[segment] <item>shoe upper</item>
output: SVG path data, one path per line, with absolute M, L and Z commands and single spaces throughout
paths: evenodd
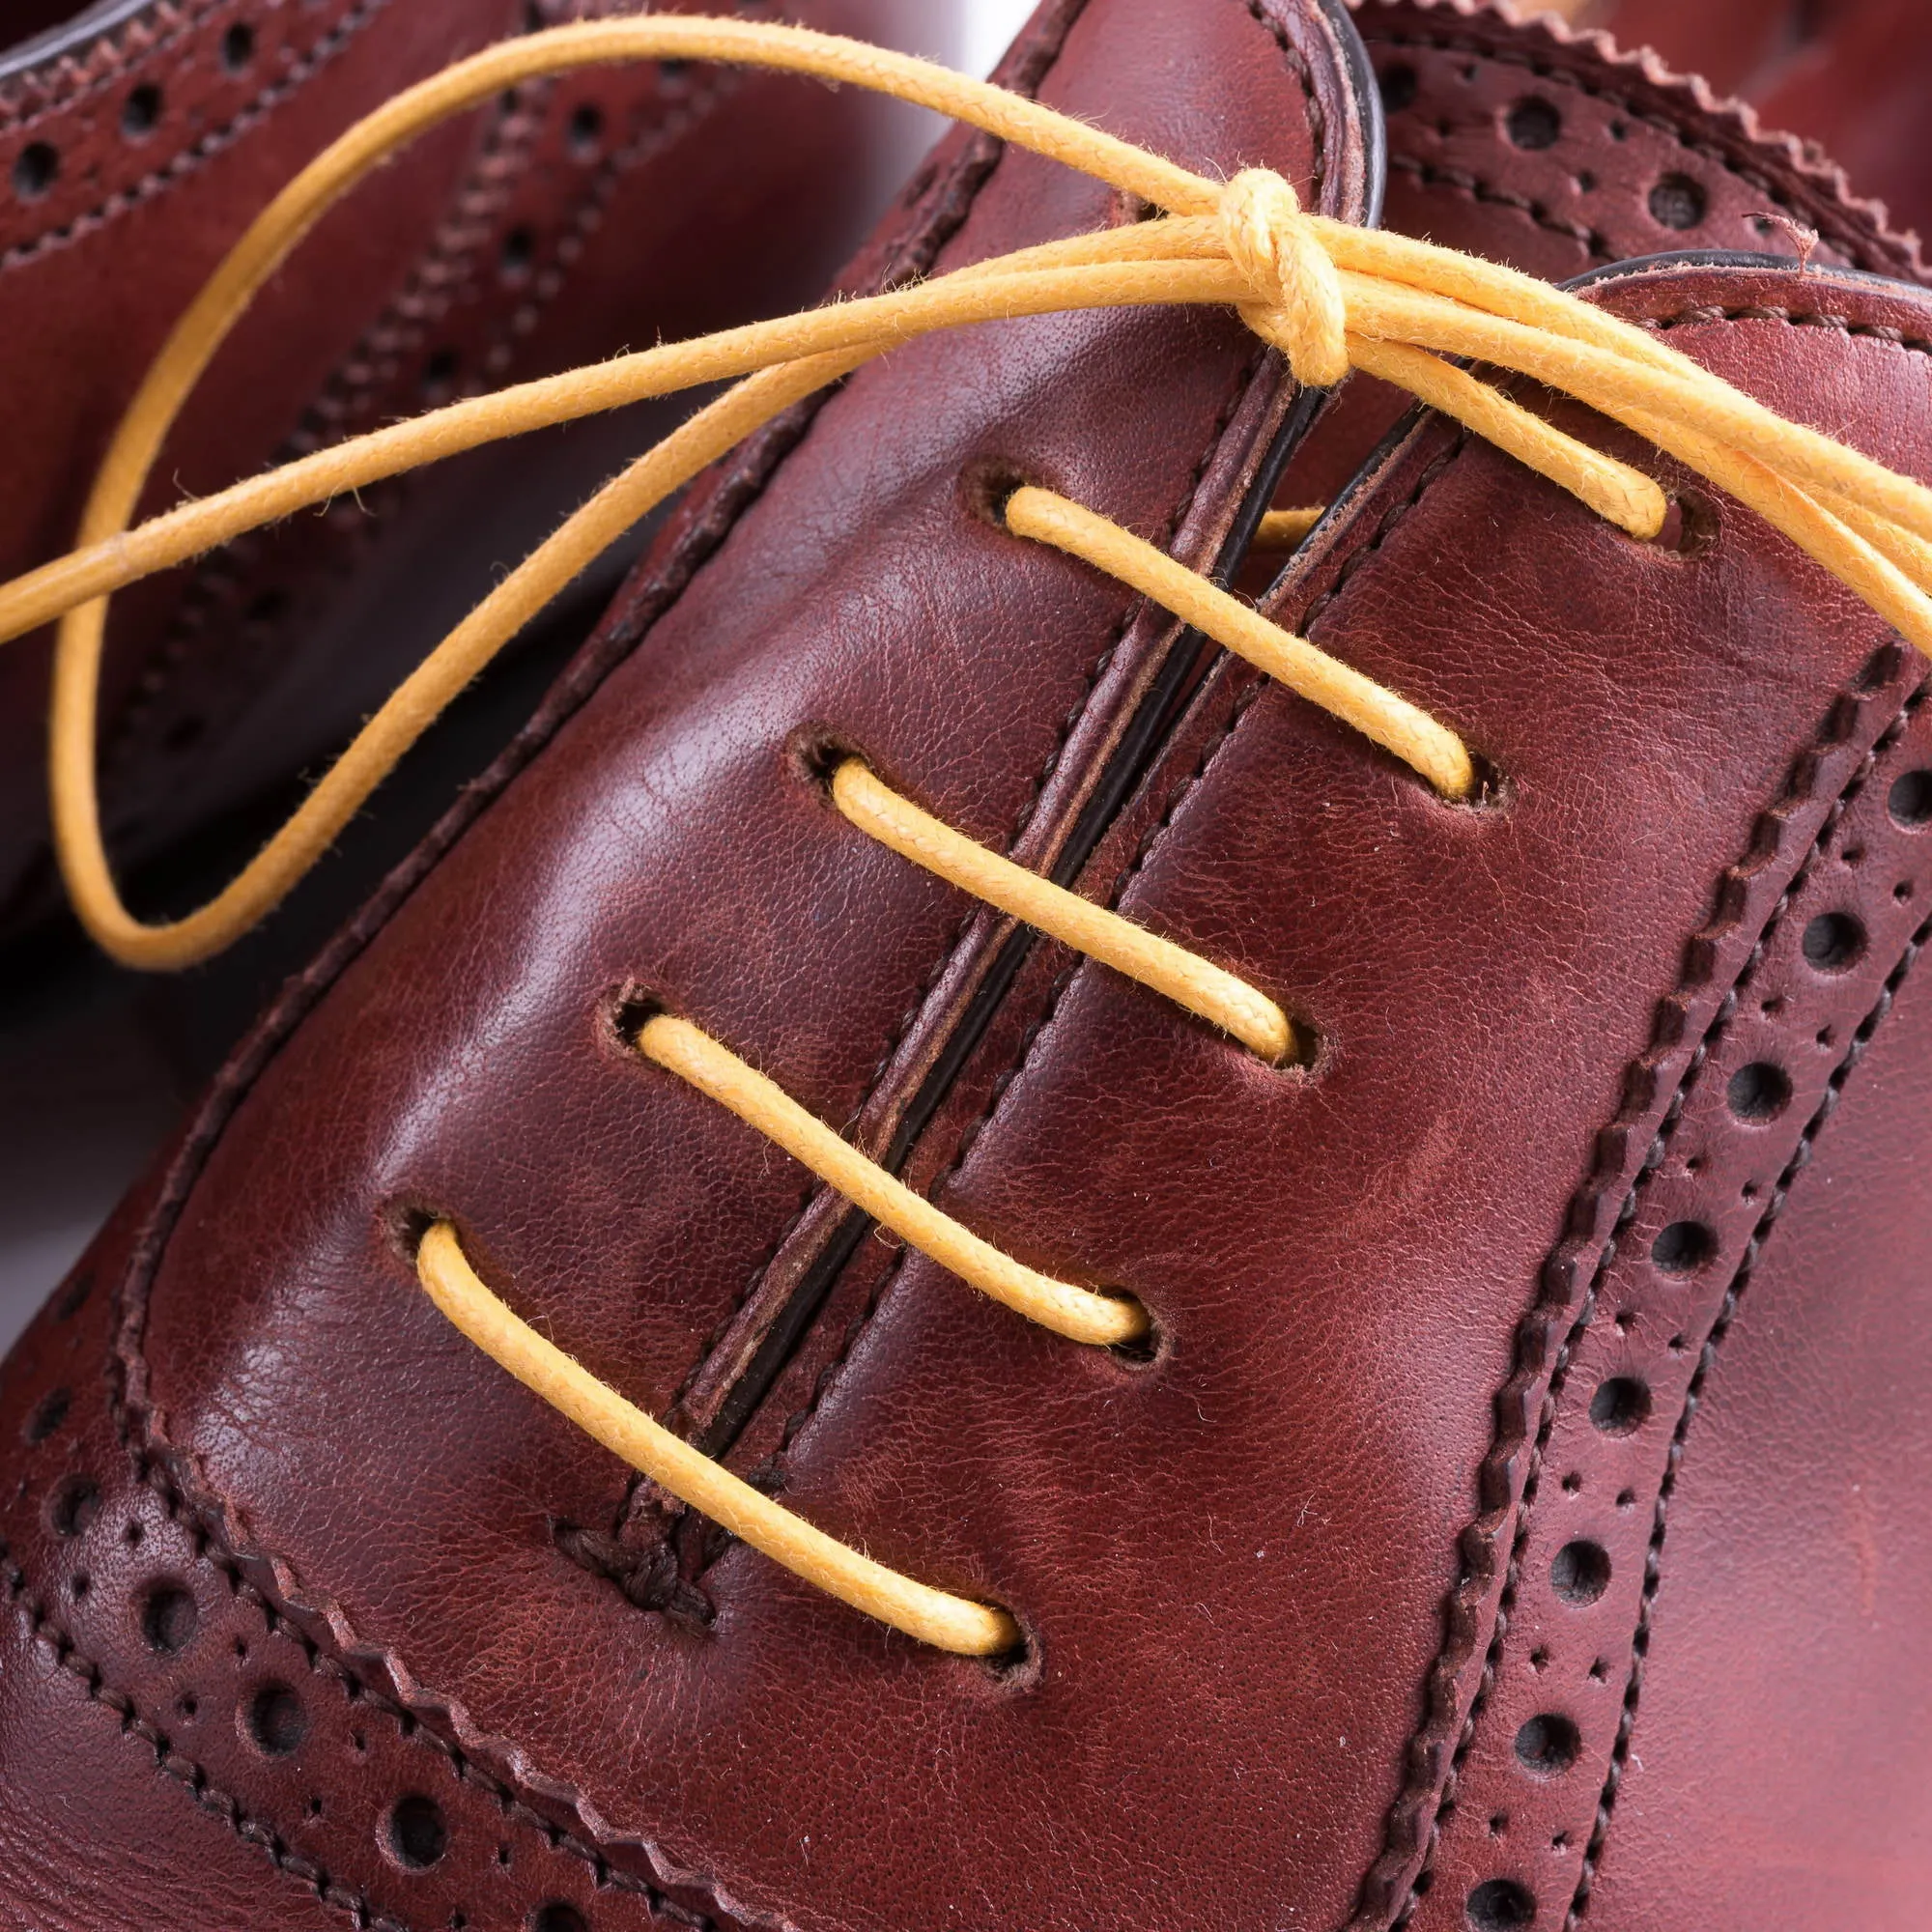
M 1450 806 L 1352 733 L 1097 575 L 988 521 L 986 492 L 1020 476 L 1089 503 L 1201 568 L 1229 563 L 1316 411 L 1231 317 L 1152 309 L 999 323 L 909 345 L 761 439 L 696 494 L 520 742 L 275 1009 L 6 1365 L 0 1716 L 0 1903 L 20 1924 L 197 1921 L 498 1926 L 1327 1925 L 1912 1925 L 1928 1855 L 1924 1513 L 1925 1005 L 1913 975 L 1932 886 L 1932 753 L 1920 666 L 1852 594 L 1738 506 L 1662 465 L 1680 503 L 1669 540 L 1640 545 L 1454 425 L 1421 414 L 1381 444 L 1264 599 L 1268 613 L 1455 724 L 1491 772 L 1481 804 Z M 1321 213 L 1373 217 L 1379 134 L 1361 47 L 1339 14 L 1279 0 L 1057 0 L 1009 57 L 1008 82 L 1203 169 L 1274 166 Z M 462 1339 L 420 1292 L 399 1229 L 446 1216 L 496 1291 L 587 1367 L 828 1530 L 926 1581 L 1009 1607 L 1029 1641 L 1006 1668 L 929 1651 L 838 1605 L 644 1485 Z M 1932 474 L 1924 293 L 1830 262 L 1705 254 L 1606 269 L 1591 292 L 1768 403 L 1918 477 Z M 726 1113 L 625 1048 L 612 1020 L 639 1000 L 690 1016 L 973 1228 L 1037 1268 L 1137 1295 L 1160 1342 L 1137 1361 L 1056 1339 L 887 1239 Z M 1281 1068 L 854 836 L 811 778 L 823 746 L 850 751 L 950 823 L 1203 952 L 1281 1001 L 1317 1047 Z M 872 245 L 868 273 L 890 279 L 1133 216 L 1086 180 L 960 137 Z M 1894 244 L 1818 178 L 1848 256 Z M 45 1846 L 59 1832 L 122 1883 L 70 1882 Z M 1499 21 L 1469 87 L 1521 65 Z M 1565 55 L 1601 91 L 1630 78 L 1587 44 Z M 1712 208 L 1739 220 L 1729 167 L 1707 157 Z M 1562 404 L 1565 426 L 1662 463 Z M 1688 134 L 1702 106 L 1659 87 Z
M 438 402 L 750 318 L 815 297 L 910 168 L 923 127 L 879 102 L 774 80 L 648 64 L 593 71 L 525 88 L 414 146 L 327 220 L 271 283 L 219 355 L 168 444 L 145 500 L 147 512 Z M 403 87 L 493 42 L 585 10 L 503 0 L 334 0 L 265 8 L 248 0 L 149 1 L 27 44 L 0 74 L 0 164 L 14 187 L 0 202 L 0 319 L 10 347 L 0 411 L 10 459 L 0 482 L 0 573 L 12 576 L 67 549 L 108 436 L 169 328 L 267 198 L 343 129 Z M 103 696 L 100 765 L 105 826 L 123 866 L 148 862 L 332 753 L 423 650 L 619 462 L 637 420 L 567 430 L 382 487 L 147 584 L 116 602 Z M 0 927 L 19 930 L 58 904 L 47 845 L 43 745 L 48 649 L 37 637 L 0 659 Z M 954 27 L 952 0 L 812 0 L 795 12 L 810 24 L 944 54 Z
M 1748 101 L 1768 127 L 1793 130 L 1831 154 L 1869 194 L 1886 203 L 1897 224 L 1923 232 L 1932 218 L 1932 179 L 1918 133 L 1928 78 L 1932 78 L 1932 46 L 1915 11 L 1887 0 L 1718 0 L 1692 10 L 1662 0 L 1592 0 L 1581 14 L 1590 26 L 1606 29 L 1627 46 L 1654 46 L 1673 67 L 1706 75 L 1721 92 Z

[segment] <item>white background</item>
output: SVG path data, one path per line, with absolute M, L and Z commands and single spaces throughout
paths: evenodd
M 966 0 L 967 42 L 962 54 L 962 65 L 980 74 L 989 71 L 1033 10 L 1033 0 Z

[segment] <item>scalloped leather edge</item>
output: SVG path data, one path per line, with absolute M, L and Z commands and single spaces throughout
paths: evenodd
M 1519 21 L 1489 0 L 1348 0 L 1370 45 L 1379 38 L 1372 22 L 1398 14 L 1434 18 L 1469 34 L 1472 51 L 1509 55 L 1567 75 L 1630 89 L 1633 113 L 1664 116 L 1674 127 L 1695 125 L 1700 137 L 1735 150 L 1739 156 L 1783 172 L 1819 209 L 1844 216 L 1850 232 L 1830 238 L 1841 245 L 1862 242 L 1871 259 L 1854 261 L 1855 265 L 1920 282 L 1932 279 L 1917 232 L 1893 229 L 1885 203 L 1858 195 L 1844 170 L 1815 142 L 1764 126 L 1750 103 L 1719 94 L 1701 76 L 1678 73 L 1648 46 L 1625 50 L 1606 30 L 1572 27 L 1550 14 Z

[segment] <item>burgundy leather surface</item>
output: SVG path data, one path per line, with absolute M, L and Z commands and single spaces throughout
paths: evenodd
M 1824 1754 L 1710 1756 L 1695 1736 L 1725 1638 L 1789 1669 L 1827 1619 L 1860 1697 L 1918 1708 L 1918 1644 L 1856 1605 L 1906 1614 L 1928 1548 L 1916 1433 L 1897 1429 L 1896 1570 L 1823 1569 L 1757 1625 L 1695 1616 L 1748 1568 L 1776 1599 L 1774 1535 L 1829 1539 L 1820 1511 L 1734 1529 L 1724 1492 L 1835 1432 L 1869 1402 L 1864 1336 L 1823 1336 L 1805 1380 L 1772 1335 L 1721 1392 L 1776 1272 L 1842 1303 L 1832 1228 L 1849 1191 L 1870 1296 L 1906 1295 L 1924 1214 L 1921 1083 L 1887 1070 L 1931 883 L 1919 667 L 1861 604 L 1740 510 L 1690 485 L 1683 548 L 1634 545 L 1485 446 L 1427 420 L 1385 455 L 1295 560 L 1269 608 L 1464 731 L 1496 775 L 1481 808 L 1450 808 L 1327 718 L 1224 660 L 1157 716 L 1146 772 L 1082 864 L 1081 809 L 1188 644 L 1108 584 L 979 519 L 974 465 L 1048 480 L 1200 561 L 1214 554 L 1290 396 L 1230 322 L 1144 314 L 1009 325 L 921 346 L 868 372 L 702 493 L 517 750 L 270 1017 L 222 1079 L 166 1175 L 104 1240 L 79 1308 L 55 1298 L 0 1375 L 9 1676 L 77 1659 L 89 1720 L 49 1733 L 0 1704 L 0 1764 L 84 1813 L 90 1854 L 200 1831 L 216 1896 L 239 1836 L 260 1855 L 239 1924 L 270 1924 L 307 1889 L 367 1923 L 842 1927 L 1519 1923 L 1718 1929 L 1763 1924 L 1722 1807 L 1738 1788 L 1827 1848 L 1869 1843 L 1879 1804 L 1895 1862 L 1861 1866 L 1872 1923 L 1910 1924 L 1930 1818 L 1915 1738 L 1866 1734 L 1856 1779 Z M 447 1212 L 492 1282 L 596 1371 L 701 1436 L 733 1416 L 734 1365 L 800 1314 L 804 1331 L 724 1451 L 816 1521 L 930 1580 L 1011 1605 L 1033 1640 L 1017 1673 L 922 1652 L 667 1511 L 441 1323 L 413 1285 L 397 1220 Z M 1011 76 L 1201 166 L 1270 161 L 1359 217 L 1365 128 L 1326 21 L 1230 0 L 1069 0 L 1039 18 Z M 842 1221 L 757 1137 L 619 1047 L 610 1018 L 623 995 L 657 998 L 704 1024 L 1016 1256 L 1141 1295 L 1163 1342 L 1141 1366 L 1065 1345 Z M 1925 476 L 1928 297 L 1840 271 L 1734 263 L 1630 270 L 1599 293 L 1768 401 Z M 1140 988 L 1006 929 L 843 827 L 800 770 L 801 733 L 858 748 L 922 803 L 1239 971 L 1292 1007 L 1321 1041 L 1310 1068 L 1269 1069 Z M 1108 218 L 1107 198 L 1019 157 L 956 141 L 926 200 L 874 247 L 880 270 L 954 260 Z M 1781 1926 L 1840 1926 L 1839 1894 L 1791 1885 Z M 0 1867 L 0 1906 L 31 1924 L 42 1893 Z M 1635 1775 L 1658 1685 L 1660 1781 Z M 150 1776 L 109 1769 L 104 1735 Z
M 1598 1862 L 1589 1918 L 1618 1931 L 1662 1923 L 1838 1923 L 1900 1928 L 1921 1924 L 1931 1853 L 1919 1798 L 1932 1778 L 1924 1604 L 1931 1584 L 1919 1509 L 1932 1470 L 1925 1404 L 1931 1173 L 1920 1138 L 1898 1127 L 1932 1118 L 1928 981 L 1915 969 L 1875 1031 L 1856 1074 L 1861 1097 L 1815 1138 L 1804 1186 L 1808 1211 L 1789 1217 L 1753 1267 L 1717 1371 L 1707 1377 L 1671 1499 L 1634 1746 L 1622 1765 L 1616 1827 Z M 1928 906 L 1920 846 L 1931 837 L 1922 818 L 1902 834 L 1875 778 L 1826 863 L 1838 889 L 1876 901 L 1909 882 L 1918 914 Z M 1719 1762 L 1805 1767 L 1804 1776 L 1731 1781 L 1709 1775 Z M 1932 764 L 1921 709 L 1900 763 Z M 1686 1834 L 1722 1855 L 1692 1861 L 1681 1854 Z
M 920 124 L 872 100 L 763 77 L 639 65 L 535 85 L 422 142 L 326 221 L 271 285 L 212 368 L 163 458 L 147 507 L 215 488 L 274 459 L 471 391 L 811 300 L 911 163 Z M 271 191 L 346 125 L 403 86 L 479 45 L 585 10 L 555 0 L 530 11 L 504 0 L 341 0 L 266 8 L 251 0 L 156 6 L 1 81 L 0 319 L 10 349 L 0 390 L 0 571 L 10 574 L 65 549 L 104 440 L 166 329 Z M 328 753 L 513 560 L 649 437 L 636 419 L 582 425 L 373 491 L 131 592 L 116 607 L 100 753 L 104 811 L 117 858 L 131 865 Z M 0 653 L 0 925 L 41 918 L 59 902 L 46 856 L 43 767 L 46 653 L 38 639 Z M 742 11 L 948 53 L 955 8 L 911 0 L 814 0 L 784 10 L 758 2 Z
M 1750 102 L 1766 125 L 1816 142 L 1846 168 L 1861 192 L 1885 201 L 1897 224 L 1924 233 L 1932 223 L 1932 166 L 1922 135 L 1926 90 L 1932 83 L 1932 22 L 1918 0 L 1594 0 L 1582 16 L 1588 26 L 1605 28 L 1626 46 L 1652 46 L 1679 71 L 1701 73 L 1721 91 Z

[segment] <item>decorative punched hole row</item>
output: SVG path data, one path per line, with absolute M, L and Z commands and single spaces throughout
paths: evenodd
M 407 1792 L 386 1808 L 377 1829 L 378 1846 L 391 1863 L 406 1873 L 425 1872 L 441 1863 L 451 1846 L 452 1831 L 438 1801 L 420 1792 Z M 235 1708 L 236 1724 L 244 1740 L 269 1760 L 292 1759 L 309 1740 L 311 1714 L 299 1693 L 286 1682 L 270 1678 L 243 1694 Z M 135 1615 L 140 1637 L 156 1657 L 171 1660 L 184 1656 L 200 1634 L 200 1613 L 193 1592 L 178 1578 L 164 1577 L 150 1583 L 138 1600 Z M 69 1476 L 50 1492 L 45 1510 L 53 1532 L 67 1539 L 82 1535 L 98 1517 L 101 1492 L 90 1477 Z M 527 1932 L 591 1932 L 589 1922 L 576 1907 L 557 1899 L 536 1906 L 525 1922 Z M 201 1699 L 192 1691 L 184 1691 L 174 1699 L 174 1714 L 185 1723 L 194 1723 L 201 1715 Z M 91 1592 L 90 1578 L 82 1572 L 70 1579 L 70 1593 L 78 1604 Z M 135 1520 L 126 1525 L 122 1540 L 132 1548 L 146 1541 L 142 1525 Z M 319 1820 L 327 1808 L 322 1795 L 307 1797 L 303 1815 Z M 511 1847 L 501 1843 L 494 1852 L 496 1865 L 507 1869 L 512 1861 Z M 249 1645 L 238 1635 L 232 1648 L 238 1665 L 246 1665 Z M 358 1730 L 350 1739 L 354 1752 L 366 1753 L 367 1738 Z M 447 1921 L 451 1927 L 468 1926 L 468 1916 L 458 1912 Z
M 1648 189 L 1644 202 L 1651 219 L 1662 230 L 1680 233 L 1693 229 L 1708 217 L 1709 196 L 1706 187 L 1690 174 L 1674 170 L 1660 177 Z M 1508 143 L 1519 151 L 1536 153 L 1553 149 L 1563 134 L 1563 116 L 1558 106 L 1543 95 L 1531 94 L 1519 99 L 1500 113 L 1500 128 Z M 1383 70 L 1378 78 L 1384 110 L 1393 115 L 1413 106 L 1419 94 L 1419 79 L 1414 67 L 1400 63 Z M 1583 171 L 1573 178 L 1578 192 L 1590 193 L 1598 185 L 1596 175 Z M 1612 141 L 1627 139 L 1628 127 L 1612 122 L 1606 130 Z M 1453 131 L 1453 123 L 1443 122 L 1437 130 L 1446 135 Z M 1463 70 L 1465 78 L 1473 77 L 1473 70 Z
M 1745 1128 L 1763 1127 L 1788 1115 L 1797 1091 L 1791 1071 L 1773 1058 L 1756 1058 L 1735 1067 L 1719 1090 L 1729 1121 Z M 1859 914 L 1841 909 L 1815 914 L 1799 929 L 1797 950 L 1804 971 L 1828 980 L 1864 964 L 1873 941 Z M 1542 1711 L 1522 1721 L 1513 1743 L 1518 1772 L 1538 1781 L 1559 1778 L 1582 1758 L 1582 1741 L 1577 1725 L 1559 1713 Z M 1516 1878 L 1493 1877 L 1477 1884 L 1465 1896 L 1465 1918 L 1472 1932 L 1511 1932 L 1540 1923 L 1540 1905 L 1534 1890 Z M 1594 1540 L 1578 1537 L 1560 1548 L 1548 1572 L 1552 1592 L 1560 1602 L 1582 1607 L 1602 1599 L 1612 1576 L 1609 1551 Z M 1650 1421 L 1654 1403 L 1648 1383 L 1633 1374 L 1611 1374 L 1598 1383 L 1588 1405 L 1589 1421 L 1602 1436 L 1634 1435 Z M 1653 1239 L 1650 1259 L 1661 1274 L 1681 1279 L 1708 1266 L 1719 1252 L 1718 1232 L 1702 1219 L 1687 1218 L 1667 1223 Z M 1884 793 L 1884 810 L 1892 827 L 1913 835 L 1932 827 L 1932 770 L 1906 771 Z M 1611 1683 L 1610 1661 L 1597 1657 L 1584 1674 L 1593 1687 Z M 1854 871 L 1874 854 L 1854 839 L 1838 856 Z M 1626 1515 L 1638 1507 L 1638 1492 L 1627 1487 L 1616 1492 L 1615 1508 Z M 1774 995 L 1761 1003 L 1767 1017 L 1783 1015 L 1790 998 Z M 1542 1675 L 1551 1659 L 1539 1648 L 1528 1659 L 1532 1670 Z M 1690 1344 L 1680 1333 L 1668 1342 L 1669 1352 L 1682 1356 Z M 1567 1850 L 1574 1835 L 1566 1831 L 1550 1840 L 1552 1850 Z M 1836 1031 L 1825 1028 L 1818 1036 L 1821 1047 L 1835 1047 Z M 1568 1494 L 1580 1492 L 1581 1480 L 1573 1474 L 1561 1485 Z M 1909 895 L 1910 881 L 1891 889 L 1894 899 Z M 1742 1198 L 1752 1202 L 1761 1190 L 1747 1182 Z M 1625 1335 L 1635 1325 L 1619 1316 L 1615 1327 Z M 1500 1837 L 1496 1814 L 1489 1836 Z M 1703 1163 L 1686 1161 L 1687 1174 Z

